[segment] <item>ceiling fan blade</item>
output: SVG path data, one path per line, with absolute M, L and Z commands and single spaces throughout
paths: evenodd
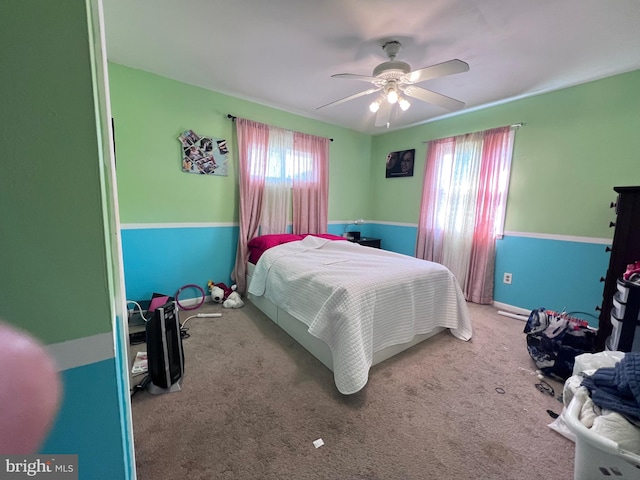
M 456 59 L 434 65 L 410 72 L 404 76 L 407 82 L 411 84 L 458 73 L 462 73 L 469 70 L 469 66 L 467 63 L 457 59 Z
M 330 103 L 317 107 L 317 110 L 321 109 L 326 107 L 333 106 L 358 98 L 362 96 L 368 95 L 375 92 L 379 91 L 382 87 L 374 87 L 365 91 L 352 95 Z
M 443 95 L 414 85 L 409 85 L 403 89 L 404 93 L 408 96 L 433 104 L 437 105 L 449 110 L 456 110 L 464 107 L 464 102 Z
M 335 74 L 330 77 L 335 78 L 342 78 L 351 79 L 370 82 L 378 82 L 381 80 L 376 77 L 369 76 L 356 74 L 344 73 L 340 74 Z
M 389 122 L 391 114 L 391 105 L 388 101 L 383 101 L 376 115 L 375 126 L 387 126 Z

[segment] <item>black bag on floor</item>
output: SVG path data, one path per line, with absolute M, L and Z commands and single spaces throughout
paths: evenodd
M 594 353 L 596 343 L 596 331 L 590 328 L 586 321 L 572 317 L 565 313 L 559 313 L 541 308 L 532 311 L 524 328 L 524 332 L 527 336 L 527 348 L 538 369 L 545 375 L 564 381 L 572 375 L 575 357 L 583 353 Z

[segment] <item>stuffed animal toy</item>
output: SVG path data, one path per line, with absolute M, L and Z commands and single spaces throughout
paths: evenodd
M 244 306 L 244 302 L 242 301 L 241 297 L 236 291 L 237 287 L 235 284 L 229 287 L 223 283 L 216 284 L 209 280 L 208 285 L 211 294 L 211 298 L 213 302 L 222 304 L 224 308 L 240 308 Z

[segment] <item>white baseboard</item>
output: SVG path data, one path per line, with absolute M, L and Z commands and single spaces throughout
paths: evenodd
M 499 302 L 494 301 L 493 304 L 495 307 L 508 312 L 529 316 L 531 312 L 531 310 Z

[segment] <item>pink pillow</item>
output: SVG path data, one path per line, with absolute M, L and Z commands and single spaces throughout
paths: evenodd
M 259 248 L 265 250 L 274 246 L 293 241 L 300 240 L 304 237 L 303 236 L 294 234 L 272 234 L 268 235 L 264 235 L 256 237 L 249 241 L 248 246 L 251 248 Z
M 308 235 L 311 235 L 315 237 L 325 238 L 328 240 L 346 240 L 346 238 L 328 233 L 303 233 L 302 235 L 298 235 L 291 233 L 276 233 L 269 235 L 263 235 L 251 239 L 247 245 L 249 248 L 249 261 L 254 264 L 257 263 L 264 252 L 272 247 L 286 243 L 293 242 L 297 240 L 301 240 Z
M 256 237 L 249 241 L 248 246 L 250 252 L 249 259 L 250 262 L 255 264 L 263 253 L 268 249 L 278 245 L 298 240 L 302 240 L 303 236 L 294 234 L 272 234 L 268 235 L 264 235 Z

